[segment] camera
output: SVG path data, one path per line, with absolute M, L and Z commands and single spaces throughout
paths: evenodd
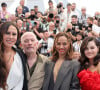
M 87 27 L 92 28 L 92 24 L 88 24 L 90 25 Z
M 53 30 L 53 33 L 56 34 L 56 30 Z
M 46 50 L 47 48 L 47 43 L 42 43 L 42 45 Z
M 37 24 L 37 22 L 34 22 L 35 27 Z
M 71 29 L 67 29 L 67 32 L 71 32 Z
M 62 6 L 61 2 L 60 4 L 57 5 L 57 8 L 61 8 Z
M 61 22 L 58 20 L 56 20 L 56 24 L 59 24 Z
M 52 14 L 51 12 L 48 17 L 51 18 L 55 17 L 54 16 L 53 12 Z
M 7 21 L 7 20 L 3 18 L 4 19 L 1 19 L 2 24 L 3 23 Z
M 85 24 L 84 26 L 83 24 L 82 28 L 86 28 Z
M 45 18 L 44 17 L 42 22 L 45 23 L 47 22 Z

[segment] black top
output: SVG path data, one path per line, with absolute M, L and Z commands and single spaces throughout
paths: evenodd
M 33 73 L 37 64 L 38 60 L 31 66 L 33 67 L 29 68 L 28 61 L 27 64 L 29 71 L 31 77 Z
M 17 48 L 13 48 L 17 53 L 18 51 L 19 56 L 20 55 L 22 62 L 23 68 L 24 76 L 23 89 L 21 90 L 28 90 L 28 85 L 27 87 L 28 83 L 27 85 L 27 80 L 26 67 L 26 58 L 22 50 Z

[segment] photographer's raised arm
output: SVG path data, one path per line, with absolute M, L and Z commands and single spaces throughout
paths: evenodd
M 33 28 L 34 33 L 35 31 L 36 36 L 37 36 L 42 39 L 43 37 L 43 33 L 39 33 L 36 28 Z

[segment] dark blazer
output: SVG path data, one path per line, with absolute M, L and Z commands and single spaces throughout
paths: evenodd
M 77 61 L 75 61 L 65 60 L 61 66 L 61 67 L 58 74 L 54 87 L 55 88 L 51 90 L 80 90 L 79 80 L 78 79 L 77 74 L 79 70 L 80 66 L 79 62 Z M 54 66 L 54 62 L 50 62 L 46 64 L 45 69 L 45 76 L 42 90 L 48 90 L 48 88 L 49 84 L 52 71 L 52 70 Z
M 24 60 L 26 60 L 24 56 L 24 54 L 22 50 L 17 48 L 13 48 L 17 53 L 18 51 L 19 56 L 20 55 L 22 62 L 23 67 L 24 77 L 23 89 L 21 90 L 28 90 L 27 81 L 27 76 L 26 69 L 27 71 L 26 66 L 26 61 Z

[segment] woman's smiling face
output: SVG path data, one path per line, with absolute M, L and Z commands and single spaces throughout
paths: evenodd
M 3 36 L 3 43 L 5 47 L 13 47 L 11 46 L 15 45 L 16 41 L 17 41 L 17 37 L 18 35 L 16 27 L 15 28 L 12 24 L 11 26 L 9 26 L 8 30 Z
M 89 43 L 88 41 L 87 47 L 84 52 L 85 56 L 90 60 L 92 59 L 93 60 L 95 56 L 96 56 L 99 51 L 99 50 L 94 41 L 90 41 Z
M 66 54 L 68 51 L 69 44 L 67 38 L 64 36 L 60 36 L 62 37 L 59 37 L 56 43 L 56 49 L 59 54 L 59 56 L 62 55 L 66 55 Z

